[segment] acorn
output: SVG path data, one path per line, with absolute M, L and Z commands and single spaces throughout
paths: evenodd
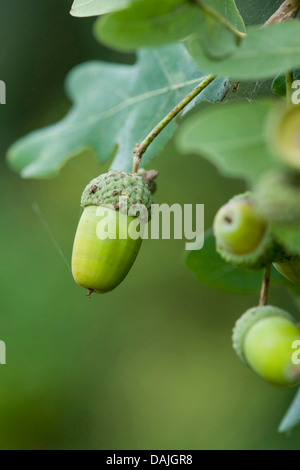
M 254 197 L 257 210 L 259 215 L 268 222 L 273 224 L 288 225 L 298 223 L 300 222 L 300 173 L 287 169 L 282 169 L 269 172 L 261 178 L 255 189 Z
M 219 210 L 214 220 L 213 225 L 217 251 L 226 261 L 242 268 L 256 269 L 260 269 L 271 261 L 276 260 L 282 250 L 275 243 L 268 226 L 266 222 L 259 216 L 251 193 L 245 193 L 232 199 Z
M 239 358 L 256 372 L 261 377 L 271 384 L 281 386 L 290 386 L 297 385 L 300 381 L 300 366 L 293 363 L 293 355 L 294 351 L 293 346 L 294 342 L 300 340 L 300 331 L 291 315 L 283 310 L 273 306 L 259 306 L 250 309 L 237 321 L 233 333 L 233 346 Z
M 300 169 L 300 105 L 294 105 L 287 109 L 284 107 L 276 107 L 270 117 L 267 128 L 270 147 L 278 156 L 282 162 L 298 170 Z
M 88 290 L 88 297 L 93 293 L 105 293 L 113 290 L 122 282 L 132 267 L 140 249 L 142 242 L 142 236 L 133 236 L 130 230 L 131 224 L 140 225 L 140 232 L 151 217 L 152 194 L 149 187 L 140 174 L 125 173 L 120 171 L 111 171 L 91 181 L 84 191 L 81 200 L 81 205 L 84 210 L 79 223 L 74 243 L 72 259 L 72 271 L 75 282 L 80 286 Z

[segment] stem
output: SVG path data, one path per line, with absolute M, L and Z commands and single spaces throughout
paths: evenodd
M 300 0 L 285 0 L 279 8 L 269 19 L 265 24 L 268 25 L 268 24 L 279 23 L 296 17 L 300 9 Z
M 141 144 L 137 144 L 134 150 L 133 173 L 137 173 L 142 156 L 146 151 L 149 146 L 154 140 L 163 130 L 184 108 L 196 97 L 217 77 L 209 75 L 190 93 L 165 117 L 154 128 Z
M 246 33 L 239 31 L 231 25 L 231 23 L 214 9 L 209 6 L 205 4 L 200 0 L 190 0 L 193 4 L 197 5 L 203 12 L 213 17 L 214 18 L 227 29 L 231 32 L 237 37 L 239 41 L 245 37 Z
M 88 296 L 91 300 L 91 297 L 94 292 L 94 290 L 92 289 L 88 289 L 87 298 Z
M 265 268 L 264 273 L 261 290 L 260 294 L 259 305 L 260 306 L 264 306 L 267 304 L 268 298 L 269 288 L 270 284 L 271 270 L 271 264 L 268 264 Z

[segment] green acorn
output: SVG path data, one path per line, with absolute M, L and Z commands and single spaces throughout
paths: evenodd
M 284 106 L 275 108 L 273 113 L 271 114 L 267 128 L 269 140 L 269 143 L 272 149 L 278 156 L 282 162 L 299 170 L 300 168 L 300 105 L 295 105 L 287 109 Z
M 133 237 L 130 228 L 138 220 L 142 231 L 143 225 L 148 222 L 151 212 L 152 196 L 148 185 L 144 181 L 142 175 L 126 173 L 118 171 L 110 171 L 109 173 L 101 175 L 89 183 L 83 193 L 81 203 L 84 211 L 80 220 L 75 238 L 72 259 L 72 270 L 74 279 L 78 285 L 88 290 L 89 294 L 94 293 L 103 293 L 111 291 L 119 285 L 129 272 L 136 258 L 142 243 L 142 237 Z
M 274 385 L 285 386 L 297 385 L 300 381 L 300 366 L 293 363 L 293 355 L 294 351 L 293 346 L 294 342 L 300 340 L 300 331 L 290 314 L 276 307 L 270 306 L 260 306 L 249 309 L 236 323 L 233 334 L 233 346 L 239 358 L 248 365 L 260 376 L 268 382 Z
M 289 170 L 278 170 L 267 173 L 259 182 L 256 188 L 254 198 L 259 215 L 270 223 L 287 225 L 288 224 L 294 224 L 300 221 L 300 174 Z
M 260 269 L 278 257 L 281 250 L 276 246 L 266 223 L 258 214 L 251 193 L 246 193 L 233 198 L 218 211 L 214 221 L 214 233 L 216 240 L 217 251 L 226 261 L 243 268 Z

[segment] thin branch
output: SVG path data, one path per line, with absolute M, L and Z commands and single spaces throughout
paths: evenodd
M 214 18 L 227 29 L 231 32 L 237 37 L 239 41 L 245 37 L 246 33 L 239 31 L 231 25 L 231 23 L 217 11 L 213 8 L 204 3 L 200 0 L 190 0 L 190 2 L 194 4 L 200 8 L 203 12 L 209 15 Z
M 173 119 L 199 94 L 215 79 L 215 76 L 209 75 L 190 93 L 166 116 L 159 122 L 141 144 L 137 144 L 134 150 L 133 173 L 137 173 L 142 156 L 146 151 L 149 146 L 153 141 Z
M 268 264 L 265 268 L 264 273 L 261 290 L 260 294 L 259 305 L 260 306 L 264 306 L 267 304 L 268 300 L 268 296 L 270 283 L 271 269 L 271 264 Z
M 268 25 L 268 24 L 279 23 L 283 21 L 284 21 L 295 18 L 300 10 L 300 0 L 285 0 L 281 6 L 279 8 L 269 19 L 265 24 Z

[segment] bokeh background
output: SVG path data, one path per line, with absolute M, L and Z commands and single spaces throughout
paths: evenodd
M 91 30 L 94 19 L 74 19 L 68 13 L 72 0 L 28 1 L 11 0 L 0 7 L 0 78 L 7 83 L 7 104 L 0 107 L 0 200 L 1 220 L 0 242 L 1 252 L 0 275 L 0 338 L 7 344 L 7 366 L 0 366 L 0 449 L 299 449 L 300 430 L 296 430 L 289 436 L 277 434 L 277 426 L 295 391 L 274 388 L 264 383 L 238 361 L 231 348 L 231 330 L 236 319 L 249 307 L 257 302 L 257 296 L 239 296 L 210 290 L 198 284 L 182 264 L 184 241 L 145 241 L 134 268 L 124 283 L 113 293 L 86 299 L 84 291 L 74 284 L 69 268 L 73 239 L 80 213 L 80 198 L 82 190 L 91 179 L 108 168 L 99 166 L 93 156 L 84 154 L 71 161 L 57 179 L 42 181 L 22 180 L 6 167 L 5 154 L 8 146 L 16 139 L 31 130 L 51 123 L 61 118 L 70 106 L 63 89 L 65 75 L 74 65 L 93 59 L 132 62 L 134 57 L 122 56 L 101 46 L 94 40 Z M 210 227 L 216 210 L 234 194 L 244 190 L 244 182 L 222 178 L 209 163 L 193 155 L 181 157 L 171 143 L 153 163 L 160 173 L 156 203 L 205 203 L 205 226 Z M 261 0 L 236 2 L 245 10 L 247 21 L 253 23 L 263 14 L 266 19 L 279 2 L 267 1 L 261 8 Z M 272 302 L 295 313 L 296 309 L 290 297 L 283 291 L 274 290 L 272 294 Z

